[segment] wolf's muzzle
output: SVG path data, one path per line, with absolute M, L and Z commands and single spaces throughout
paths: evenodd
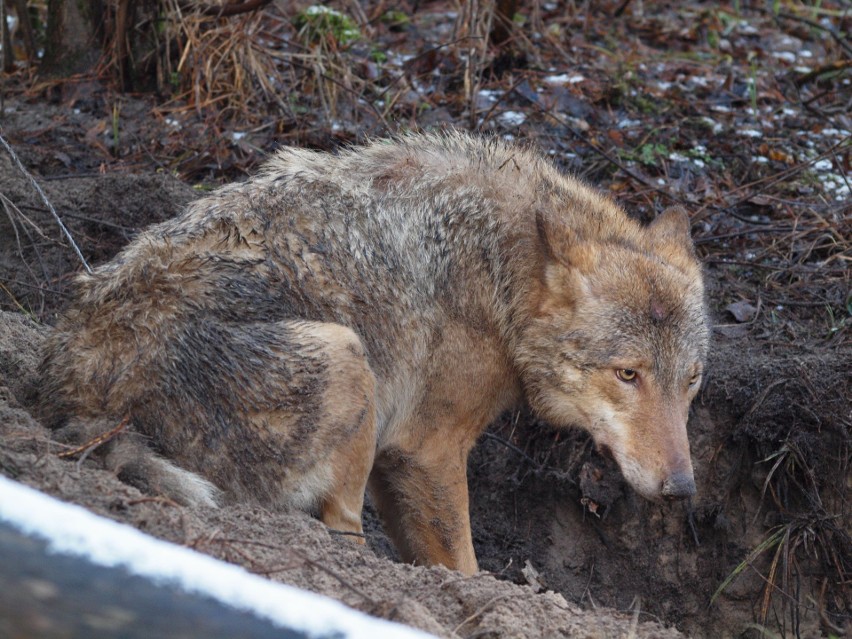
M 682 499 L 694 496 L 696 493 L 696 487 L 692 473 L 680 472 L 676 472 L 671 475 L 663 482 L 661 494 L 666 500 Z

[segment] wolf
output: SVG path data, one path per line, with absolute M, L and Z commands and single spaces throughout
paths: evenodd
M 368 488 L 388 533 L 406 562 L 444 565 L 470 574 L 478 570 L 470 530 L 466 464 L 469 451 L 488 424 L 503 412 L 526 403 L 539 417 L 557 427 L 579 426 L 616 459 L 628 483 L 642 496 L 657 501 L 686 498 L 696 493 L 686 428 L 689 405 L 700 385 L 708 341 L 702 270 L 694 251 L 685 210 L 670 207 L 646 227 L 631 218 L 611 198 L 561 172 L 538 151 L 501 141 L 452 132 L 405 135 L 330 154 L 295 148 L 280 149 L 254 179 L 223 187 L 191 204 L 182 215 L 147 229 L 111 261 L 76 279 L 77 295 L 48 339 L 41 366 L 44 420 L 70 437 L 103 432 L 126 419 L 132 431 L 117 439 L 137 442 L 134 452 L 160 489 L 185 503 L 213 505 L 235 499 L 312 512 L 333 529 L 362 537 L 361 511 Z

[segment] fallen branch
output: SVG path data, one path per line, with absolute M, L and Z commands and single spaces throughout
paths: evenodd
M 0 142 L 6 149 L 22 173 L 28 178 L 55 219 L 76 253 L 79 259 L 88 273 L 91 274 L 92 270 L 83 256 L 78 246 L 71 235 L 69 231 L 62 221 L 55 209 L 36 180 L 26 169 L 21 162 L 15 151 L 2 135 L 2 130 L 0 130 Z
M 125 430 L 131 418 L 127 415 L 115 428 L 100 434 L 81 445 L 73 449 L 59 453 L 58 457 L 63 458 L 67 458 L 82 454 L 81 462 L 90 453 L 98 447 L 109 441 Z
M 181 5 L 181 9 L 190 12 L 199 13 L 203 15 L 217 18 L 234 16 L 260 9 L 272 2 L 272 0 L 243 0 L 245 1 L 215 6 L 217 5 L 199 5 L 191 4 Z

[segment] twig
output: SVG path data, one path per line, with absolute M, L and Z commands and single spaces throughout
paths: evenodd
M 87 272 L 91 274 L 92 270 L 83 256 L 79 248 L 68 230 L 57 213 L 55 209 L 36 180 L 26 169 L 21 162 L 14 150 L 2 135 L 2 129 L 0 129 L 0 142 L 6 149 L 22 173 L 28 178 L 48 208 L 73 248 Z
M 272 0 L 244 0 L 243 2 L 224 4 L 220 6 L 204 6 L 200 8 L 200 13 L 205 15 L 219 18 L 224 17 L 228 17 L 261 9 L 272 2 Z
M 360 533 L 352 531 L 346 531 L 335 529 L 329 528 L 328 533 L 332 536 L 347 536 L 360 538 L 362 539 L 366 539 L 366 535 L 364 533 Z
M 330 569 L 321 563 L 312 559 L 304 553 L 294 548 L 290 550 L 306 563 L 314 568 L 326 573 L 347 588 L 373 606 L 377 605 L 377 601 L 345 579 L 338 573 Z
M 493 433 L 485 431 L 484 436 L 502 444 L 515 452 L 523 458 L 534 467 L 541 469 L 543 467 L 534 460 L 526 453 L 521 449 L 512 443 L 500 437 Z
M 129 414 L 114 428 L 104 433 L 100 434 L 81 445 L 73 449 L 59 453 L 57 457 L 64 458 L 68 458 L 82 453 L 84 459 L 91 451 L 107 442 L 123 431 L 129 423 L 130 419 Z
M 492 598 L 481 607 L 455 627 L 450 634 L 452 635 L 457 633 L 461 628 L 481 615 L 485 612 L 495 603 L 501 599 L 504 599 L 510 596 L 510 594 L 502 594 Z
M 641 609 L 641 597 L 636 596 L 635 600 L 635 606 L 633 611 L 633 615 L 627 636 L 627 639 L 635 639 L 638 626 Z
M 210 537 L 204 541 L 205 545 L 214 543 L 223 544 L 239 544 L 252 545 L 264 548 L 292 553 L 295 555 L 304 563 L 327 574 L 332 577 L 344 586 L 362 598 L 371 605 L 375 606 L 377 602 L 371 597 L 338 574 L 310 557 L 300 550 L 292 547 L 279 545 L 247 539 L 233 538 L 216 538 Z M 197 548 L 195 543 L 189 547 Z
M 147 503 L 156 503 L 165 505 L 176 508 L 181 508 L 180 504 L 166 497 L 158 496 L 150 496 L 127 501 L 127 506 L 132 506 Z
M 818 161 L 829 156 L 834 156 L 836 150 L 842 149 L 849 143 L 852 138 L 846 137 L 823 152 L 814 157 L 773 174 L 753 181 L 747 184 L 741 185 L 725 194 L 729 197 L 738 192 L 761 185 L 761 188 L 751 191 L 747 195 L 732 203 L 727 205 L 730 208 L 736 208 L 767 189 L 771 186 L 795 174 L 804 170 Z
M 782 378 L 774 381 L 765 388 L 763 390 L 750 407 L 740 419 L 739 422 L 741 423 L 750 417 L 759 407 L 774 388 L 782 384 L 789 382 L 791 378 Z
M 814 28 L 827 32 L 849 55 L 852 55 L 852 46 L 833 29 L 824 25 L 809 19 L 786 12 L 779 12 L 777 17 L 802 23 Z

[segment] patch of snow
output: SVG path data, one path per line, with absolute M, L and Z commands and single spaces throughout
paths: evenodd
M 763 136 L 762 132 L 755 129 L 740 129 L 737 133 L 745 137 L 758 138 Z
M 695 75 L 689 78 L 689 83 L 697 85 L 703 87 L 707 87 L 710 82 L 707 77 Z
M 706 116 L 702 116 L 701 120 L 710 126 L 714 134 L 717 134 L 723 130 L 723 125 L 717 121 L 713 119 Z
M 590 130 L 590 126 L 583 118 L 578 118 L 568 117 L 567 120 L 569 124 L 573 127 L 585 132 Z
M 737 26 L 737 30 L 742 34 L 749 35 L 754 35 L 759 33 L 758 29 L 748 23 L 744 21 L 740 21 Z
M 763 164 L 765 164 L 769 162 L 768 158 L 764 156 L 752 156 L 751 160 L 756 163 Z
M 844 129 L 826 128 L 821 131 L 821 135 L 832 137 L 848 137 L 851 135 L 849 131 Z
M 709 108 L 713 111 L 723 113 L 728 113 L 732 112 L 732 108 L 722 105 L 713 105 Z
M 664 179 L 662 178 L 658 178 L 657 180 L 657 184 L 661 186 L 664 186 L 666 183 Z
M 792 64 L 796 62 L 796 56 L 793 52 L 787 51 L 779 51 L 771 53 L 771 55 L 776 58 Z
M 487 100 L 491 102 L 496 102 L 503 94 L 503 92 L 499 90 L 495 90 L 481 89 L 478 93 L 478 95 Z
M 798 52 L 798 56 L 805 58 L 810 58 L 814 55 L 813 54 L 810 50 L 803 49 Z
M 658 81 L 656 84 L 659 89 L 663 91 L 668 91 L 673 85 L 673 83 L 665 81 Z
M 786 106 L 782 108 L 782 114 L 786 116 L 791 116 L 798 115 L 798 111 L 794 109 L 787 106 Z
M 689 158 L 677 152 L 673 152 L 668 155 L 668 159 L 675 162 L 688 162 Z
M 692 161 L 696 166 L 700 168 L 704 168 L 706 165 L 704 161 L 702 159 L 698 158 L 693 158 Z
M 566 74 L 559 74 L 561 75 L 548 76 L 543 79 L 544 82 L 550 84 L 574 84 L 582 82 L 586 79 L 584 76 L 577 74 L 572 75 Z
M 312 5 L 305 10 L 305 14 L 310 16 L 323 15 L 327 15 L 338 16 L 342 17 L 341 13 L 335 10 L 325 6 L 319 5 Z
M 818 161 L 813 164 L 813 168 L 818 171 L 828 171 L 832 168 L 832 164 L 831 160 L 827 159 L 823 159 Z
M 232 131 L 231 136 L 234 141 L 238 141 L 242 139 L 247 135 L 246 132 Z
M 133 574 L 176 586 L 187 592 L 210 597 L 239 610 L 250 612 L 279 626 L 293 628 L 311 636 L 337 635 L 344 639 L 425 639 L 431 635 L 387 621 L 373 618 L 328 598 L 264 579 L 241 568 L 195 551 L 153 538 L 132 527 L 99 517 L 79 506 L 65 503 L 0 475 L 0 519 L 26 534 L 47 540 L 49 552 L 84 557 L 96 564 L 109 567 L 123 567 Z
M 497 117 L 505 126 L 519 126 L 524 123 L 526 119 L 526 115 L 520 112 L 512 111 L 504 111 Z
M 619 129 L 631 128 L 637 126 L 641 124 L 641 120 L 633 120 L 626 118 L 619 121 L 617 125 Z
M 794 71 L 801 74 L 807 74 L 811 72 L 813 70 L 809 67 L 805 66 L 798 66 L 794 67 Z
M 416 56 L 412 54 L 404 54 L 392 51 L 386 51 L 387 58 L 387 62 L 393 65 L 398 67 L 402 67 L 406 62 L 414 58 Z

